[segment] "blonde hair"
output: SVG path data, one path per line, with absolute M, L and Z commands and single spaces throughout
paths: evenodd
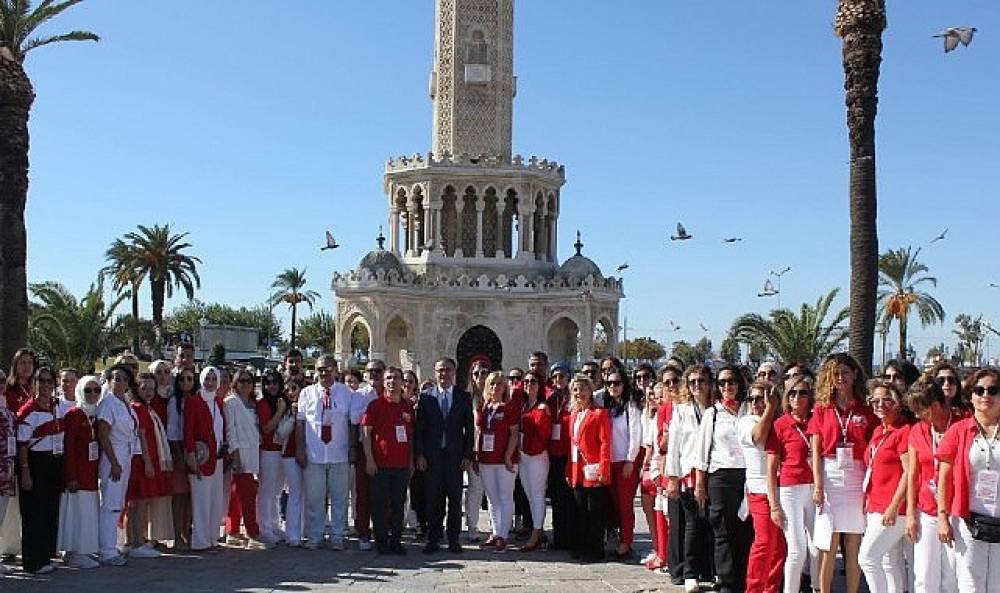
M 509 390 L 507 381 L 502 371 L 492 371 L 487 377 L 484 383 L 483 395 L 484 401 L 488 397 L 492 399 L 492 387 L 500 383 L 503 387 L 503 392 L 500 401 L 505 403 L 509 398 Z
M 838 353 L 830 356 L 823 362 L 818 375 L 815 393 L 815 404 L 820 405 L 830 405 L 835 399 L 835 384 L 838 367 L 842 365 L 850 367 L 854 375 L 854 380 L 852 386 L 852 396 L 859 401 L 863 401 L 866 391 L 866 378 L 865 373 L 856 360 L 850 355 L 846 353 Z

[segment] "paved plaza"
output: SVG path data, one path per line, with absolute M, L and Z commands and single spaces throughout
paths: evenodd
M 349 542 L 348 550 L 336 552 L 326 549 L 311 551 L 281 547 L 266 552 L 228 549 L 204 555 L 182 554 L 149 560 L 132 560 L 123 568 L 105 567 L 92 570 L 75 570 L 62 566 L 52 574 L 28 578 L 21 571 L 0 580 L 0 589 L 22 593 L 75 592 L 127 593 L 190 592 L 239 592 L 243 593 L 331 591 L 341 590 L 385 592 L 476 591 L 494 590 L 593 593 L 604 592 L 675 592 L 683 588 L 671 586 L 666 575 L 649 572 L 636 561 L 626 564 L 612 562 L 584 565 L 573 561 L 567 553 L 554 551 L 522 553 L 513 547 L 504 553 L 487 552 L 467 543 L 461 556 L 443 552 L 427 557 L 420 552 L 421 544 L 408 535 L 406 541 L 407 557 L 379 556 L 372 552 L 358 552 L 354 539 Z M 636 506 L 636 555 L 645 555 L 650 549 L 648 530 L 641 510 Z M 481 529 L 486 530 L 489 518 L 485 512 L 480 515 Z

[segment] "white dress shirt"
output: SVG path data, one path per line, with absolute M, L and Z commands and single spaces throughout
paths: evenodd
M 355 414 L 360 415 L 357 410 L 362 404 L 349 387 L 342 383 L 334 383 L 330 388 L 330 407 L 325 410 L 324 401 L 325 389 L 321 384 L 317 383 L 303 389 L 299 396 L 297 421 L 304 422 L 306 451 L 309 463 L 348 463 L 350 443 L 349 435 L 350 421 Z M 331 439 L 329 443 L 322 443 L 322 428 L 324 411 L 330 415 Z
M 701 422 L 696 449 L 695 469 L 712 473 L 720 469 L 742 469 L 746 467 L 742 447 L 737 436 L 736 423 L 740 416 L 731 412 L 721 403 L 717 403 L 712 407 L 706 410 Z
M 668 426 L 668 444 L 665 463 L 665 472 L 668 477 L 686 478 L 695 467 L 696 457 L 696 448 L 701 418 L 703 414 L 693 402 L 684 404 L 675 404 Z
M 629 402 L 621 414 L 616 417 L 612 416 L 612 462 L 634 462 L 642 445 L 642 411 L 635 403 Z

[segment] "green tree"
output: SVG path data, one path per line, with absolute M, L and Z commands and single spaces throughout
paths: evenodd
M 199 258 L 183 253 L 193 245 L 184 241 L 188 233 L 172 234 L 169 225 L 147 227 L 138 224 L 138 231 L 127 233 L 124 238 L 133 248 L 137 271 L 149 280 L 151 292 L 153 324 L 162 331 L 165 299 L 172 297 L 175 287 L 182 288 L 189 300 L 194 298 L 195 289 L 200 287 L 200 278 L 197 271 L 197 264 L 202 263 Z
M 671 355 L 677 357 L 683 361 L 685 367 L 706 362 L 712 358 L 712 343 L 707 337 L 703 337 L 698 342 L 693 345 L 683 340 L 673 342 Z
M 352 353 L 363 352 L 366 356 L 369 352 L 370 348 L 370 337 L 367 328 L 362 323 L 357 323 L 351 331 L 350 342 Z
M 298 336 L 296 343 L 303 347 L 316 347 L 328 352 L 334 351 L 334 334 L 335 328 L 333 316 L 329 313 L 321 310 L 303 318 L 298 326 Z
M 741 360 L 741 354 L 739 342 L 731 336 L 727 336 L 720 346 L 719 357 L 728 363 L 733 364 L 738 364 Z
M 27 342 L 28 320 L 28 286 L 26 270 L 26 228 L 24 216 L 29 184 L 29 115 L 36 94 L 23 65 L 27 54 L 35 48 L 63 41 L 98 41 L 98 36 L 88 31 L 75 31 L 53 35 L 37 35 L 39 28 L 82 0 L 44 0 L 36 5 L 30 0 L 0 0 L 0 348 L 0 360 L 11 360 L 13 353 Z
M 296 346 L 297 310 L 298 305 L 304 303 L 312 310 L 316 300 L 321 296 L 313 290 L 304 290 L 306 283 L 306 269 L 300 270 L 294 267 L 285 270 L 277 276 L 271 287 L 277 290 L 271 296 L 272 306 L 282 303 L 287 303 L 291 311 L 291 348 Z
M 105 301 L 103 279 L 99 278 L 79 300 L 62 285 L 55 282 L 32 283 L 29 288 L 37 302 L 33 303 L 29 324 L 29 342 L 32 347 L 51 360 L 52 364 L 57 367 L 70 366 L 88 373 L 93 371 L 96 360 L 109 352 L 118 341 L 125 338 L 120 319 L 114 319 L 115 310 L 126 297 L 120 296 L 109 303 Z
M 935 277 L 925 275 L 929 268 L 917 259 L 920 249 L 913 251 L 908 247 L 895 250 L 888 250 L 879 257 L 879 274 L 878 313 L 886 333 L 893 320 L 897 320 L 899 335 L 899 359 L 906 359 L 908 321 L 911 310 L 915 308 L 922 326 L 943 322 L 946 315 L 941 304 L 932 296 L 920 288 L 926 285 L 936 288 L 937 282 Z
M 223 343 L 215 343 L 210 352 L 208 360 L 209 365 L 217 367 L 223 367 L 226 363 L 226 349 Z
M 268 336 L 277 341 L 282 338 L 280 324 L 270 308 L 264 305 L 251 308 L 244 307 L 236 308 L 227 305 L 215 303 L 206 304 L 196 299 L 172 310 L 163 322 L 167 335 L 178 335 L 184 332 L 190 336 L 196 335 L 200 328 L 200 320 L 205 319 L 209 324 L 256 328 L 259 332 L 258 346 L 266 346 Z
M 982 314 L 975 318 L 963 313 L 956 316 L 954 321 L 958 328 L 952 332 L 958 337 L 958 345 L 957 352 L 961 353 L 960 362 L 967 362 L 975 366 L 979 366 L 981 359 L 981 345 L 985 337 L 985 330 Z
M 831 320 L 827 320 L 832 302 L 838 293 L 838 289 L 834 289 L 816 301 L 815 305 L 803 304 L 798 315 L 786 308 L 772 310 L 767 318 L 755 313 L 742 315 L 734 321 L 729 333 L 731 337 L 738 341 L 760 349 L 774 356 L 783 363 L 799 360 L 815 363 L 837 349 L 848 336 L 842 325 L 848 317 L 850 311 L 845 308 L 836 313 Z
M 634 340 L 630 340 L 623 343 L 621 349 L 627 359 L 638 362 L 653 362 L 665 356 L 665 350 L 662 344 L 650 337 L 641 337 Z
M 132 337 L 132 351 L 136 353 L 140 352 L 139 291 L 144 277 L 137 258 L 135 246 L 120 239 L 116 239 L 106 251 L 105 256 L 108 265 L 101 269 L 101 274 L 112 281 L 112 287 L 119 295 L 128 297 L 131 301 L 131 321 L 128 326 Z
M 885 0 L 839 0 L 834 23 L 834 31 L 842 41 L 842 63 L 844 72 L 850 159 L 849 203 L 850 207 L 850 283 L 849 350 L 865 370 L 871 370 L 873 357 L 878 279 L 878 239 L 876 221 L 877 211 L 875 121 L 877 112 L 878 90 L 882 48 L 882 33 L 886 26 Z

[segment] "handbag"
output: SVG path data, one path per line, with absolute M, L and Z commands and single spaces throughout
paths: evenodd
M 972 512 L 970 518 L 965 521 L 972 536 L 976 540 L 988 543 L 1000 543 L 1000 518 L 990 516 Z
M 288 441 L 289 438 L 294 431 L 295 423 L 295 418 L 291 413 L 287 413 L 280 421 L 274 432 L 273 440 L 276 444 L 284 446 Z

